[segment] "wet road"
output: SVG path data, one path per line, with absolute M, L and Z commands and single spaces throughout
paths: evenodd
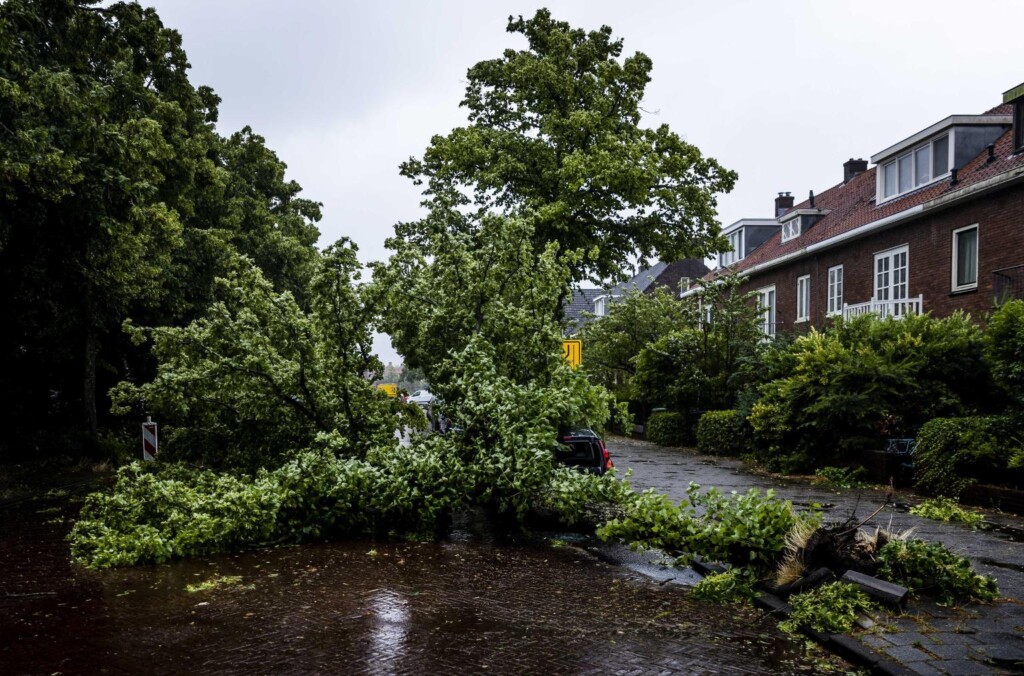
M 68 528 L 68 500 L 56 498 L 0 509 L 0 673 L 481 673 L 810 673 L 823 666 L 797 642 L 784 637 L 755 613 L 688 601 L 684 588 L 657 582 L 599 561 L 577 547 L 500 544 L 463 531 L 444 543 L 388 543 L 354 542 L 287 547 L 146 567 L 93 573 L 70 566 L 62 539 Z M 238 576 L 234 583 L 200 592 L 186 588 L 219 577 Z

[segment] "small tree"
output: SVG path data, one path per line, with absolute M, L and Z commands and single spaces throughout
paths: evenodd
M 277 292 L 261 271 L 246 259 L 239 259 L 230 277 L 219 280 L 219 299 L 203 317 L 182 328 L 163 327 L 150 330 L 158 366 L 154 381 L 140 385 L 123 382 L 112 391 L 116 412 L 124 413 L 137 407 L 154 413 L 167 422 L 165 437 L 169 456 L 200 461 L 216 466 L 248 468 L 278 464 L 291 452 L 308 447 L 318 435 L 329 434 L 334 451 L 360 457 L 370 448 L 391 444 L 396 422 L 387 399 L 370 385 L 382 367 L 373 353 L 369 324 L 372 315 L 357 284 L 360 266 L 353 245 L 343 240 L 323 252 L 308 290 L 310 309 L 304 311 L 290 292 Z M 144 339 L 144 331 L 128 326 L 137 340 Z

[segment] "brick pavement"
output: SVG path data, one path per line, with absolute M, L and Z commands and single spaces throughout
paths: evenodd
M 954 551 L 970 558 L 978 571 L 997 578 L 1003 598 L 995 603 L 947 609 L 928 601 L 912 600 L 903 616 L 886 619 L 857 637 L 866 645 L 903 664 L 913 672 L 924 674 L 1024 673 L 1024 543 L 1011 535 L 1024 533 L 1024 519 L 987 512 L 988 521 L 1006 530 L 975 530 L 960 524 L 944 523 L 912 516 L 905 509 L 890 504 L 868 524 L 895 529 L 915 528 L 915 537 L 941 542 Z M 756 475 L 737 459 L 705 456 L 688 449 L 665 448 L 634 439 L 612 437 L 607 443 L 619 471 L 633 470 L 632 484 L 639 489 L 654 488 L 681 500 L 690 481 L 727 491 L 745 491 L 753 487 L 775 490 L 778 495 L 800 505 L 814 503 L 831 505 L 827 514 L 838 519 L 854 513 L 865 516 L 875 510 L 885 498 L 886 489 L 876 488 L 836 490 L 803 482 Z M 896 505 L 917 501 L 913 493 L 899 492 L 894 501 Z
M 386 674 L 533 673 L 671 674 L 676 673 L 815 673 L 823 661 L 756 613 L 693 602 L 683 588 L 651 580 L 624 567 L 606 565 L 575 546 L 523 546 L 480 537 L 463 525 L 452 541 L 440 543 L 350 542 L 286 547 L 97 573 L 70 566 L 64 537 L 75 506 L 57 497 L 26 502 L 0 512 L 0 674 L 125 673 L 382 673 Z M 185 586 L 217 576 L 242 576 L 241 584 L 190 594 Z

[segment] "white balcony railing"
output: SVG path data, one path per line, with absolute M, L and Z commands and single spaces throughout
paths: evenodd
M 877 300 L 873 299 L 867 302 L 853 305 L 844 304 L 842 313 L 844 319 L 849 319 L 866 314 L 875 314 L 883 318 L 890 317 L 900 318 L 909 314 L 922 314 L 923 297 L 919 294 L 919 297 L 895 300 Z

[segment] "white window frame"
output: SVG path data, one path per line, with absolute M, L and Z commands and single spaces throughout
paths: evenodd
M 786 242 L 799 237 L 801 233 L 801 216 L 797 215 L 782 224 L 782 234 L 781 241 Z
M 979 224 L 976 223 L 969 226 L 953 230 L 952 235 L 952 255 L 951 278 L 951 290 L 954 292 L 976 289 L 978 285 L 979 270 L 978 269 L 980 246 L 980 239 Z M 975 280 L 973 283 L 960 285 L 957 284 L 958 254 L 957 240 L 959 235 L 972 230 L 976 231 L 975 264 Z
M 832 316 L 841 314 L 843 309 L 843 265 L 839 265 L 828 268 L 827 289 L 827 316 Z
M 776 332 L 777 298 L 776 287 L 772 285 L 757 290 L 757 302 L 762 314 L 761 329 L 765 336 L 770 338 L 775 336 Z
M 601 296 L 594 299 L 594 314 L 597 316 L 606 316 L 606 296 Z
M 804 275 L 797 278 L 796 307 L 796 314 L 795 323 L 799 323 L 809 321 L 810 317 L 810 275 Z
M 954 148 L 952 129 L 929 140 L 888 159 L 880 165 L 877 174 L 877 195 L 876 202 L 880 203 L 894 199 L 941 179 L 949 175 L 949 169 L 952 165 Z M 934 175 L 936 157 L 934 144 L 944 138 L 947 138 L 947 149 L 946 172 L 939 175 Z M 917 152 L 925 148 L 929 148 L 929 178 L 918 183 L 916 170 L 917 162 Z M 910 187 L 904 190 L 900 190 L 900 179 L 899 162 L 909 157 Z M 885 195 L 885 173 L 890 166 L 895 172 L 895 192 L 889 195 Z
M 726 267 L 743 259 L 744 240 L 745 238 L 743 227 L 738 229 L 727 236 L 731 247 L 733 247 L 733 251 L 721 253 L 721 266 Z
M 905 301 L 909 299 L 909 273 L 910 267 L 909 246 L 906 244 L 876 253 L 873 259 L 873 300 L 880 301 Z M 896 266 L 902 253 L 905 257 L 901 267 Z M 886 261 L 885 270 L 880 270 L 879 261 Z M 880 283 L 880 278 L 884 271 L 885 277 L 884 287 Z M 897 276 L 903 277 L 900 283 L 896 281 Z M 902 275 L 897 275 L 897 271 L 902 271 Z M 897 311 L 896 316 L 901 315 Z

